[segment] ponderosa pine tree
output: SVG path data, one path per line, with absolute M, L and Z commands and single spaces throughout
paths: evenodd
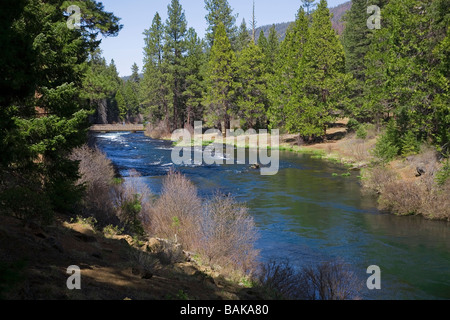
M 237 32 L 236 21 L 237 16 L 233 15 L 233 10 L 229 4 L 227 0 L 205 0 L 205 8 L 209 13 L 205 16 L 208 25 L 207 29 L 206 38 L 207 44 L 211 47 L 213 46 L 217 27 L 222 23 L 225 28 L 227 36 L 228 37 L 233 49 L 235 49 L 236 45 Z
M 244 48 L 248 46 L 251 40 L 250 34 L 248 29 L 247 26 L 245 19 L 243 19 L 238 31 L 236 43 L 236 51 L 239 52 L 243 50 Z
M 172 0 L 170 5 L 168 7 L 168 19 L 166 20 L 165 33 L 164 59 L 168 66 L 168 70 L 171 76 L 172 81 L 170 84 L 173 100 L 172 106 L 173 110 L 172 128 L 174 129 L 181 128 L 184 123 L 185 113 L 185 105 L 183 95 L 185 84 L 186 70 L 184 64 L 184 56 L 187 50 L 186 44 L 187 28 L 187 24 L 184 11 L 178 0 Z
M 238 109 L 237 113 L 245 123 L 245 129 L 252 128 L 252 129 L 267 128 L 267 123 L 266 117 L 268 104 L 267 91 L 266 73 L 264 61 L 265 57 L 260 47 L 250 42 L 250 45 L 243 49 L 237 60 L 236 75 L 236 102 Z
M 214 38 L 214 44 L 211 49 L 207 75 L 207 91 L 205 99 L 205 103 L 207 107 L 207 112 L 206 116 L 209 124 L 216 127 L 221 125 L 223 134 L 230 128 L 230 122 L 232 114 L 232 105 L 234 94 L 235 85 L 234 80 L 234 69 L 236 59 L 226 32 L 226 29 L 223 23 L 219 23 Z
M 377 118 L 388 119 L 393 116 L 398 138 L 396 142 L 400 154 L 411 148 L 403 143 L 411 140 L 413 134 L 418 141 L 431 140 L 443 147 L 448 144 L 449 112 L 449 101 L 448 90 L 449 77 L 448 72 L 444 75 L 448 68 L 441 69 L 448 61 L 448 57 L 441 56 L 440 51 L 445 45 L 448 34 L 448 10 L 442 10 L 443 1 L 392 0 L 383 9 L 383 27 L 374 33 L 374 39 L 366 56 L 366 66 L 365 107 L 376 114 Z
M 296 16 L 295 23 L 290 26 L 283 41 L 280 45 L 279 52 L 274 62 L 274 74 L 268 78 L 268 95 L 270 103 L 268 113 L 269 127 L 274 129 L 286 126 L 286 106 L 294 99 L 295 81 L 299 76 L 299 71 L 298 66 L 304 53 L 304 48 L 308 38 L 308 19 L 302 7 L 300 8 Z
M 141 95 L 141 103 L 145 109 L 146 116 L 146 120 L 152 123 L 156 123 L 160 121 L 165 121 L 167 128 L 169 125 L 169 120 L 171 116 L 171 107 L 173 102 L 172 93 L 170 89 L 170 76 L 167 64 L 164 59 L 164 27 L 159 13 L 156 13 L 152 21 L 151 27 L 144 31 L 145 38 L 144 57 L 144 75 L 140 85 Z
M 342 105 L 345 98 L 345 90 L 350 78 L 345 72 L 344 50 L 332 26 L 330 13 L 326 0 L 321 0 L 312 16 L 312 23 L 308 34 L 308 39 L 304 48 L 304 53 L 298 66 L 298 76 L 295 87 L 294 96 L 286 107 L 287 118 L 286 125 L 287 130 L 291 132 L 297 132 L 304 137 L 325 137 L 328 125 L 336 119 L 338 110 Z
M 186 119 L 185 123 L 193 127 L 194 121 L 203 119 L 203 113 L 204 109 L 203 102 L 203 95 L 205 90 L 204 85 L 204 75 L 205 71 L 204 68 L 206 64 L 206 57 L 203 50 L 205 46 L 203 40 L 200 39 L 194 29 L 190 28 L 187 34 L 187 51 L 185 59 L 186 74 L 185 85 L 183 95 L 185 99 L 186 107 Z

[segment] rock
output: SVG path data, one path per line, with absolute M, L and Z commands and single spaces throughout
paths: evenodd
M 253 164 L 250 168 L 255 170 L 260 169 L 260 165 L 258 164 Z

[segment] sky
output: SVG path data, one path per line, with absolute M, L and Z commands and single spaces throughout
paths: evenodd
M 158 11 L 164 23 L 167 18 L 167 7 L 171 1 L 169 0 L 101 0 L 107 12 L 113 12 L 116 16 L 120 17 L 123 28 L 117 37 L 103 38 L 101 46 L 103 54 L 108 64 L 113 58 L 117 67 L 120 76 L 127 76 L 131 74 L 131 67 L 135 62 L 142 69 L 143 64 L 144 30 L 150 28 L 154 16 Z M 269 25 L 269 24 L 293 21 L 295 20 L 295 15 L 301 4 L 301 0 L 255 0 L 256 11 L 255 11 L 257 26 Z M 186 19 L 189 27 L 193 27 L 201 38 L 203 38 L 207 27 L 205 17 L 207 13 L 203 0 L 179 0 L 185 12 Z M 233 9 L 233 14 L 238 14 L 237 23 L 238 27 L 244 17 L 248 26 L 252 18 L 252 12 L 253 0 L 229 0 L 229 4 Z M 347 1 L 348 0 L 328 0 L 328 7 L 334 7 Z

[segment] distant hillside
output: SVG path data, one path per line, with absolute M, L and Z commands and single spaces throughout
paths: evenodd
M 333 15 L 332 21 L 333 27 L 338 33 L 338 34 L 342 34 L 344 28 L 344 24 L 342 20 L 344 14 L 352 7 L 352 2 L 348 1 L 336 7 L 330 9 L 330 11 Z M 280 37 L 280 41 L 284 40 L 287 30 L 289 26 L 293 22 L 287 22 L 275 24 L 275 28 Z M 268 36 L 270 28 L 273 26 L 271 25 L 265 25 L 257 28 L 256 33 L 257 38 L 259 38 L 259 35 L 262 29 L 266 37 Z

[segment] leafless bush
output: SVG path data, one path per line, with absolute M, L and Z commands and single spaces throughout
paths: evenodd
M 423 198 L 427 195 L 423 193 L 426 192 L 424 188 L 420 186 L 414 181 L 395 181 L 386 184 L 380 197 L 379 202 L 381 210 L 387 210 L 399 215 L 406 215 L 417 214 L 423 203 Z
M 70 159 L 75 161 L 79 161 L 79 172 L 81 177 L 77 183 L 86 187 L 86 190 L 84 195 L 82 208 L 83 214 L 95 217 L 99 223 L 104 224 L 110 223 L 115 215 L 115 211 L 113 205 L 110 192 L 114 178 L 114 170 L 110 161 L 102 152 L 97 149 L 92 149 L 85 145 L 72 151 Z
M 149 214 L 150 220 L 148 232 L 161 238 L 168 239 L 173 242 L 181 244 L 184 249 L 200 254 L 212 266 L 220 266 L 224 273 L 235 271 L 243 273 L 250 273 L 254 266 L 258 252 L 253 248 L 257 237 L 256 227 L 252 218 L 248 213 L 246 208 L 236 203 L 233 198 L 217 194 L 211 200 L 204 203 L 198 196 L 196 187 L 185 177 L 178 173 L 170 172 L 164 180 L 161 196 L 155 203 Z
M 449 198 L 450 190 L 450 180 L 447 180 L 445 184 L 440 187 L 436 186 L 430 193 L 427 197 L 426 201 L 424 201 L 423 205 L 420 211 L 426 218 L 434 219 L 450 221 L 450 196 Z
M 362 287 L 361 283 L 346 264 L 339 261 L 325 262 L 315 266 L 304 267 L 298 271 L 294 269 L 285 259 L 280 262 L 273 260 L 262 267 L 259 277 L 259 282 L 262 289 L 269 294 L 269 298 L 293 300 L 349 300 L 358 298 L 358 294 Z
M 206 203 L 203 215 L 202 228 L 204 235 L 202 250 L 205 256 L 209 259 L 210 263 L 220 265 L 223 269 L 238 270 L 247 274 L 252 272 L 255 267 L 255 262 L 259 252 L 254 248 L 254 244 L 258 238 L 258 234 L 254 220 L 248 213 L 248 209 L 234 200 L 231 196 L 227 196 L 217 193 L 211 200 Z
M 167 122 L 163 120 L 155 124 L 151 124 L 147 125 L 145 133 L 147 136 L 153 139 L 160 139 L 167 138 L 171 136 L 171 131 L 169 126 Z
M 384 188 L 389 184 L 396 182 L 398 178 L 394 171 L 386 167 L 382 166 L 377 166 L 372 168 L 371 168 L 366 171 L 363 181 L 363 186 L 366 190 L 380 194 L 384 192 Z
M 162 238 L 173 240 L 182 244 L 187 249 L 195 251 L 201 246 L 201 222 L 202 202 L 197 193 L 197 188 L 185 177 L 179 173 L 171 172 L 165 178 L 163 183 L 162 194 L 155 204 L 151 211 L 150 218 L 150 232 Z
M 278 300 L 284 299 L 293 300 L 300 300 L 305 299 L 302 288 L 300 288 L 301 282 L 301 274 L 293 268 L 287 260 L 284 259 L 280 261 L 272 260 L 260 266 L 257 279 L 260 287 L 268 298 Z

